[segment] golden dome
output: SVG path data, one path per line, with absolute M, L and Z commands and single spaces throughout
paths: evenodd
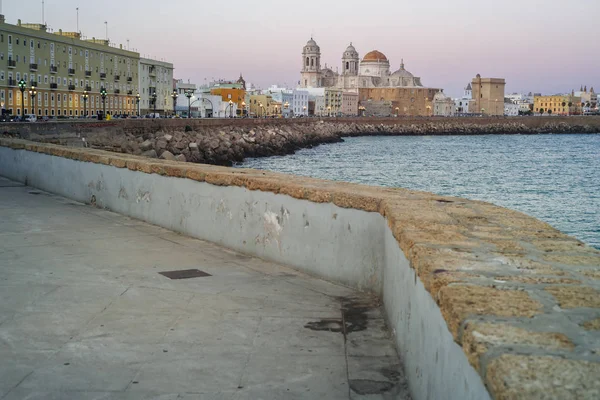
M 373 50 L 365 55 L 363 59 L 363 61 L 377 61 L 379 62 L 384 61 L 388 61 L 387 57 L 382 53 L 376 50 Z

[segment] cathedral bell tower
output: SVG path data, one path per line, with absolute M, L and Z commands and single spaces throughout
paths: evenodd
M 320 48 L 315 41 L 311 38 L 304 47 L 302 54 L 302 66 L 300 86 L 303 88 L 312 87 L 321 87 L 320 61 L 321 55 Z
M 359 54 L 353 46 L 351 42 L 343 54 L 342 59 L 342 75 L 354 76 L 358 76 L 359 58 Z

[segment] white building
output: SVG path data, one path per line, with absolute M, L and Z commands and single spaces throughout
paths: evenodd
M 299 115 L 308 116 L 308 112 L 309 92 L 306 90 L 302 90 L 294 89 L 292 92 L 292 101 L 290 104 L 290 108 L 295 116 Z
M 315 101 L 314 115 L 319 116 L 323 116 L 327 115 L 327 110 L 325 104 L 326 104 L 325 97 L 326 99 L 325 92 L 325 88 L 315 88 L 311 87 L 307 88 L 304 88 L 300 90 L 307 92 L 309 101 Z
M 456 111 L 454 100 L 447 96 L 441 91 L 434 95 L 433 102 L 433 116 L 440 116 L 449 117 L 455 115 Z
M 518 116 L 520 111 L 521 107 L 519 104 L 513 103 L 509 98 L 505 99 L 504 108 L 504 115 L 507 116 Z M 527 109 L 529 110 L 529 108 L 527 105 Z
M 138 74 L 140 94 L 140 107 L 142 115 L 153 112 L 155 108 L 157 113 L 166 114 L 171 114 L 173 111 L 173 100 L 172 96 L 173 90 L 173 64 L 167 62 L 143 58 L 140 58 Z M 156 93 L 156 108 L 152 100 L 152 98 L 153 93 Z
M 473 102 L 472 95 L 472 87 L 470 82 L 464 89 L 463 96 L 459 98 L 454 99 L 455 113 L 462 114 L 469 113 L 470 103 Z

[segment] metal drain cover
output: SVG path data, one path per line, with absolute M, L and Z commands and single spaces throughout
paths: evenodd
M 196 269 L 189 269 L 187 270 L 182 270 L 168 271 L 160 272 L 158 273 L 170 279 L 185 279 L 211 276 L 211 275 L 203 271 Z

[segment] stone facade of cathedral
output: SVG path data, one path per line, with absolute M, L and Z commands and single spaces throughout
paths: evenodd
M 397 71 L 391 72 L 390 63 L 386 56 L 378 50 L 369 51 L 361 60 L 357 51 L 351 43 L 342 54 L 341 63 L 341 73 L 333 70 L 326 66 L 321 68 L 321 51 L 317 43 L 311 38 L 303 48 L 302 57 L 302 67 L 300 84 L 301 88 L 329 88 L 358 93 L 360 104 L 366 108 L 366 114 L 369 115 L 369 109 L 377 110 L 376 115 L 431 115 L 433 97 L 442 89 L 427 88 L 422 85 L 420 77 L 416 77 L 405 69 L 403 59 Z

